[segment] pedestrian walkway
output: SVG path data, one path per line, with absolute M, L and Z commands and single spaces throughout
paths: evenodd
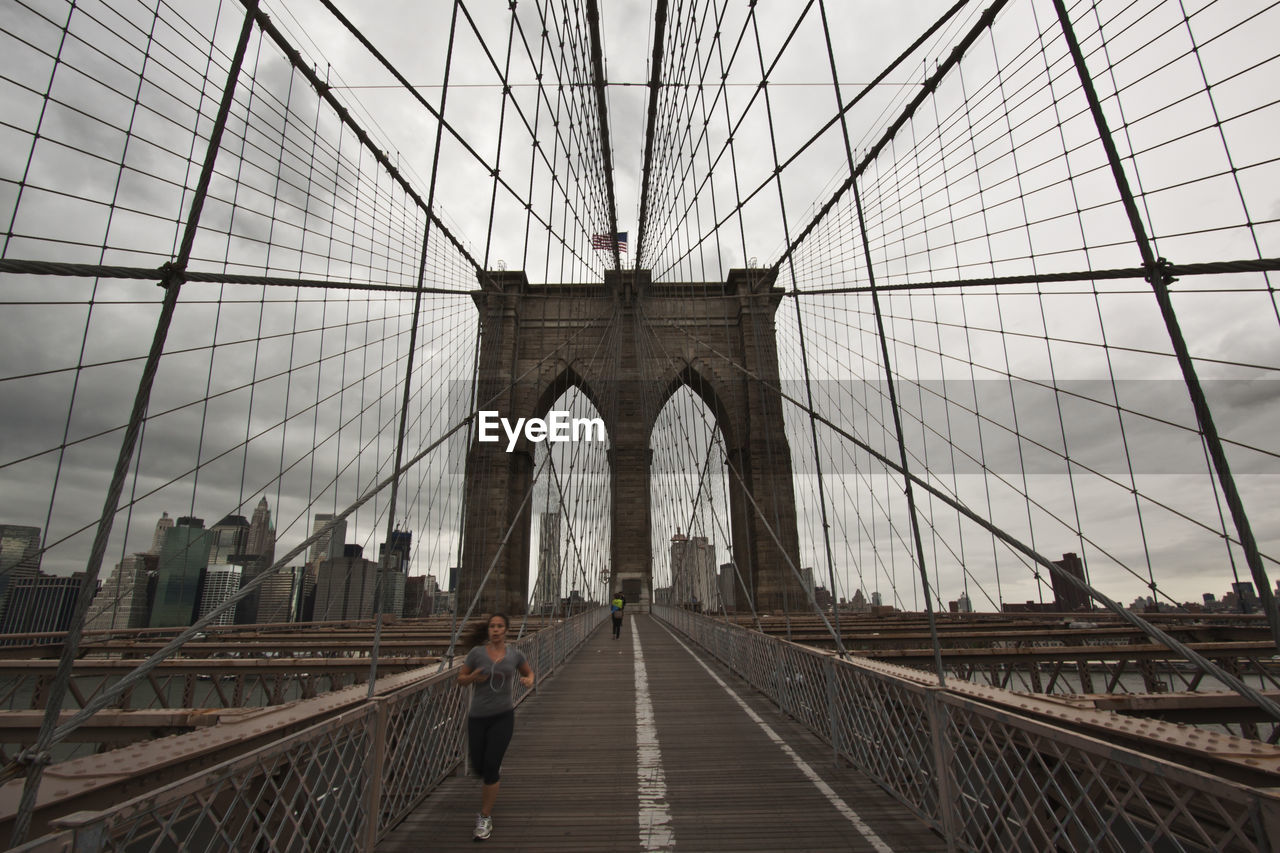
M 613 640 L 607 620 L 574 658 L 517 710 L 516 732 L 503 767 L 502 787 L 486 849 L 533 851 L 835 851 L 943 851 L 946 843 L 889 795 L 852 768 L 835 768 L 829 748 L 652 616 L 628 616 L 620 640 Z M 479 801 L 479 780 L 469 776 L 450 778 L 380 844 L 379 851 L 476 850 L 471 831 Z

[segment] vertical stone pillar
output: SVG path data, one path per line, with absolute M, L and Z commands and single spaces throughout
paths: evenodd
M 640 602 L 628 601 L 628 607 L 638 612 L 647 612 L 652 599 L 652 562 L 650 488 L 650 471 L 653 453 L 645 446 L 614 447 L 610 453 L 612 512 L 612 529 L 611 546 L 612 560 L 610 590 L 617 591 L 625 580 L 641 580 Z
M 610 424 L 611 516 L 611 591 L 621 589 L 624 581 L 640 582 L 640 601 L 627 601 L 638 612 L 647 612 L 652 601 L 652 572 L 651 466 L 650 431 L 656 413 L 651 410 L 656 393 L 657 377 L 652 363 L 652 342 L 638 340 L 636 336 L 643 333 L 637 305 L 642 305 L 651 283 L 647 270 L 606 271 L 604 283 L 616 313 L 612 334 L 614 340 L 605 417 Z
M 774 315 L 783 295 L 767 270 L 731 270 L 727 288 L 740 297 L 738 357 L 748 373 L 738 411 L 731 412 L 744 439 L 737 453 L 742 481 L 753 500 L 740 496 L 747 506 L 735 510 L 735 560 L 752 568 L 750 581 L 758 610 L 808 610 L 805 592 L 798 578 L 798 538 L 790 451 L 785 431 L 776 342 Z M 742 538 L 736 528 L 740 524 L 746 528 L 746 553 L 737 545 Z
M 463 615 L 483 583 L 483 590 L 472 616 L 498 611 L 516 615 L 525 612 L 527 598 L 531 505 L 521 506 L 532 482 L 532 458 L 526 447 L 507 452 L 506 439 L 486 444 L 474 440 L 468 453 L 466 477 L 466 506 L 462 566 L 459 574 L 457 608 Z M 510 388 L 521 340 L 519 296 L 529 288 L 523 271 L 482 273 L 480 277 L 480 290 L 472 294 L 480 314 L 481 339 L 477 402 L 507 418 L 526 417 L 517 389 Z
M 732 270 L 726 283 L 654 284 L 646 271 L 610 271 L 600 285 L 548 285 L 531 288 L 522 272 L 482 273 L 474 299 L 480 314 L 481 336 L 478 401 L 507 419 L 542 417 L 567 384 L 579 383 L 589 389 L 608 430 L 612 481 L 610 592 L 638 582 L 642 592 L 636 609 L 646 609 L 652 598 L 651 429 L 672 389 L 685 382 L 709 404 L 728 440 L 730 507 L 734 558 L 758 610 L 808 609 L 803 589 L 792 567 L 798 568 L 798 539 L 790 453 L 785 433 L 774 322 L 782 295 L 768 270 Z M 463 561 L 459 578 L 459 607 L 466 609 L 492 565 L 476 611 L 522 613 L 527 602 L 531 507 L 520 508 L 533 477 L 533 447 L 523 445 L 508 453 L 504 442 L 472 445 L 468 455 Z

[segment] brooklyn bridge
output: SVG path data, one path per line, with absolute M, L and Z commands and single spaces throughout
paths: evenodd
M 712 0 L 354 3 L 337 0 L 5 0 L 0 7 L 0 834 L 13 850 L 444 850 L 467 846 L 480 784 L 466 760 L 468 688 L 457 683 L 471 627 L 500 612 L 537 679 L 515 688 L 518 715 L 490 846 L 515 850 L 1271 851 L 1280 847 L 1280 501 L 1280 306 L 1274 285 L 1280 269 L 1280 4 L 1263 0 L 936 0 L 906 4 Z M 626 604 L 619 638 L 606 627 L 617 599 Z

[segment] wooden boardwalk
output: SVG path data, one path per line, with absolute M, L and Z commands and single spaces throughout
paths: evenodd
M 621 641 L 614 641 L 607 621 L 575 657 L 517 710 L 516 732 L 504 763 L 502 787 L 486 849 L 533 851 L 636 851 L 658 849 L 689 851 L 943 851 L 946 843 L 875 784 L 852 769 L 833 767 L 830 749 L 695 647 L 683 648 L 658 619 L 628 616 Z M 479 801 L 479 780 L 469 776 L 450 778 L 378 846 L 379 851 L 476 850 L 471 833 Z M 636 637 L 648 685 L 665 796 L 642 798 L 637 743 L 647 741 L 636 683 Z M 701 660 L 795 753 L 790 756 L 710 674 Z M 797 759 L 813 770 L 830 789 L 829 796 L 805 773 Z M 664 819 L 672 839 L 665 847 Z M 651 772 L 644 789 L 654 791 Z M 641 819 L 651 826 L 642 838 Z

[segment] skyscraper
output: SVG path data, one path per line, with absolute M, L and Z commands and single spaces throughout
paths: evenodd
M 408 574 L 411 553 L 412 535 L 411 531 L 392 530 L 389 543 L 385 542 L 380 546 L 379 555 L 380 562 L 389 568 Z
M 157 593 L 150 620 L 150 627 L 168 627 L 192 625 L 200 598 L 200 591 L 204 570 L 208 562 L 212 538 L 211 532 L 203 528 L 203 519 L 191 517 L 180 517 L 174 526 L 166 531 L 159 558 Z
M 690 604 L 691 594 L 687 577 L 685 564 L 689 548 L 688 538 L 678 529 L 676 534 L 671 538 L 670 553 L 670 565 L 673 603 L 680 607 Z
M 294 579 L 289 569 L 282 569 L 240 601 L 236 608 L 235 622 L 239 624 L 255 624 L 263 622 L 292 621 L 296 610 L 293 601 Z M 267 501 L 264 496 L 257 504 L 248 528 L 244 553 L 236 560 L 241 567 L 240 588 L 247 586 L 274 564 L 275 530 L 271 523 L 271 514 Z
M 151 547 L 148 553 L 158 555 L 163 546 L 166 531 L 170 529 L 174 526 L 174 520 L 169 516 L 167 512 L 162 512 L 162 517 L 158 520 L 156 524 Z
M 86 617 L 86 629 L 131 629 L 147 627 L 150 607 L 147 594 L 150 573 L 155 572 L 159 556 L 148 553 L 137 553 L 125 557 L 114 569 L 103 584 L 92 602 Z
M 800 569 L 800 574 L 801 582 L 806 592 L 806 600 L 800 604 L 801 608 L 808 609 L 809 605 L 809 598 L 813 598 L 815 595 L 816 586 L 814 570 L 812 567 L 805 567 Z
M 1252 582 L 1236 582 L 1231 585 L 1237 599 L 1239 611 L 1245 613 L 1251 613 L 1259 611 L 1259 600 Z
M 406 577 L 398 568 L 385 566 L 380 564 L 378 567 L 376 613 L 398 616 L 403 615 L 405 599 Z
M 301 569 L 294 590 L 296 598 L 294 608 L 296 622 L 311 622 L 314 618 L 314 609 L 318 575 L 318 567 L 313 564 L 308 564 Z
M 721 565 L 719 569 L 718 582 L 719 593 L 722 606 L 729 612 L 735 612 L 739 580 L 735 563 L 730 562 Z
M 246 549 L 251 529 L 248 521 L 239 515 L 227 515 L 210 529 L 210 548 L 196 618 L 202 618 L 220 606 L 239 591 L 243 567 L 247 561 Z M 214 624 L 229 625 L 234 623 L 235 609 L 229 609 L 219 614 Z
M 208 566 L 205 572 L 197 618 L 203 618 L 238 592 L 240 588 L 241 578 L 241 567 L 234 564 L 220 563 Z M 218 615 L 212 624 L 219 625 L 233 625 L 237 609 L 229 608 Z
M 359 546 L 348 546 L 347 555 L 325 560 L 319 564 L 315 593 L 314 611 L 312 617 L 316 621 L 326 621 L 360 619 L 369 619 L 373 616 L 374 595 L 378 571 L 378 563 L 362 558 Z
M 34 578 L 39 575 L 40 563 L 40 528 L 20 525 L 0 524 L 0 615 L 5 610 L 9 585 L 19 578 Z
M 553 607 L 560 601 L 561 573 L 560 548 L 561 514 L 557 512 L 545 512 L 541 515 L 538 560 L 538 570 L 534 593 L 534 607 L 544 608 Z
M 256 598 L 256 612 L 252 621 L 258 623 L 294 622 L 296 611 L 296 587 L 303 575 L 304 570 L 300 567 L 284 567 L 267 579 L 252 598 Z
M 322 560 L 342 557 L 346 534 L 346 520 L 342 519 L 331 530 L 313 543 L 308 559 L 308 563 L 317 564 Z M 314 516 L 312 534 L 319 531 L 333 520 L 333 514 L 326 514 L 318 513 Z
M 265 561 L 269 566 L 274 552 L 274 530 L 271 524 L 271 513 L 266 498 L 262 497 L 256 507 L 251 518 L 244 553 L 260 557 L 259 562 Z
M 671 541 L 672 594 L 673 603 L 682 606 L 695 606 L 701 610 L 719 609 L 719 582 L 716 576 L 716 566 L 714 556 L 714 547 L 704 536 L 687 537 L 678 531 Z
M 1059 577 L 1057 573 L 1052 573 L 1052 587 L 1054 592 L 1055 608 L 1060 612 L 1090 611 L 1090 597 L 1086 591 L 1064 578 Z M 1054 564 L 1083 583 L 1085 579 L 1083 563 L 1075 553 L 1064 553 L 1061 561 L 1054 561 Z
M 426 593 L 426 586 L 425 581 L 428 576 L 417 575 L 406 578 L 405 583 L 403 616 L 407 618 L 415 618 L 430 615 L 431 609 L 431 602 Z
M 235 624 L 259 624 L 291 622 L 299 617 L 299 587 L 305 576 L 305 567 L 282 567 L 265 580 L 257 589 L 250 593 L 238 603 L 235 616 Z M 246 568 L 242 575 L 240 585 L 242 589 L 259 576 L 262 571 Z
M 243 555 L 247 554 L 246 547 L 250 529 L 249 522 L 241 515 L 227 515 L 210 529 L 210 545 L 208 565 L 220 565 L 239 564 L 243 562 Z
M 88 576 L 83 572 L 77 572 L 70 577 L 54 576 L 18 577 L 10 585 L 10 604 L 0 621 L 0 633 L 35 633 L 67 631 L 71 622 L 80 588 Z

